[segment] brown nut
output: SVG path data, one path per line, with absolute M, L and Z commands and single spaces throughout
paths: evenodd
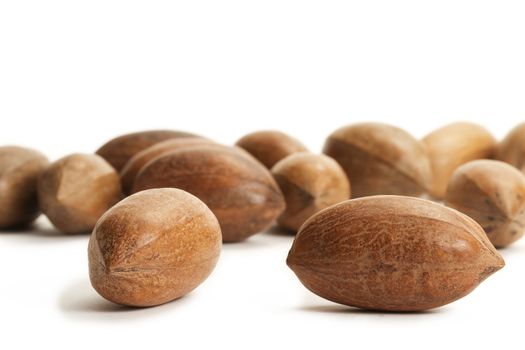
M 91 282 L 96 291 L 108 300 L 119 304 L 142 307 L 158 305 L 182 297 L 197 287 L 210 275 L 218 260 L 221 247 L 221 231 L 216 218 L 204 203 L 189 193 L 175 189 L 154 189 L 135 194 L 121 201 L 100 218 L 89 241 L 89 269 Z
M 264 164 L 270 170 L 277 162 L 293 153 L 307 151 L 306 147 L 298 140 L 282 132 L 270 130 L 271 131 L 260 131 L 248 134 L 237 141 L 236 145 L 244 149 L 254 156 L 258 160 Z
M 441 200 L 445 195 L 446 189 L 451 176 L 456 168 L 465 163 L 472 160 L 492 157 L 494 154 L 496 143 L 495 139 L 485 128 L 473 123 L 458 122 L 447 125 L 428 134 L 422 141 L 427 148 L 427 152 L 430 160 L 433 173 L 432 182 L 429 187 L 429 193 L 434 197 Z
M 475 160 L 467 163 L 456 169 L 448 185 L 445 204 L 464 213 L 475 220 L 482 226 L 493 245 L 497 247 L 505 247 L 522 237 L 525 229 L 525 175 L 511 165 L 495 160 Z
M 272 169 L 272 173 L 284 195 L 286 202 L 286 209 L 277 220 L 280 225 L 292 231 L 296 232 L 305 221 L 314 214 L 325 208 L 350 198 L 350 184 L 344 171 L 336 161 L 327 156 L 303 152 L 293 154 L 279 161 Z
M 159 156 L 170 152 L 176 150 L 191 146 L 206 144 L 215 144 L 211 140 L 199 137 L 189 137 L 185 138 L 181 138 L 169 139 L 155 144 L 134 155 L 126 164 L 120 172 L 121 180 L 124 193 L 128 194 L 131 193 L 136 176 L 145 165 L 150 161 Z
M 243 151 L 230 147 L 218 145 L 202 145 L 171 152 L 154 159 L 139 172 L 134 185 L 134 192 L 152 188 L 173 187 L 182 189 L 193 194 L 203 200 L 217 217 L 220 223 L 224 242 L 233 242 L 242 240 L 269 227 L 284 209 L 284 201 L 283 196 L 271 174 L 264 166 Z
M 47 158 L 39 152 L 34 150 L 15 146 L 5 146 L 0 148 L 0 229 L 8 229 L 28 225 L 34 221 L 40 213 L 37 197 L 37 181 L 39 176 L 48 164 Z
M 400 128 L 380 123 L 360 123 L 338 129 L 328 137 L 324 147 L 324 153 L 335 159 L 345 171 L 352 186 L 352 196 L 357 197 L 386 194 L 417 196 L 423 193 L 430 181 L 431 174 L 430 165 L 424 149 L 420 142 Z
M 516 167 L 522 171 L 525 171 L 525 123 L 521 123 L 511 130 L 504 139 L 500 142 L 498 146 L 496 158 L 500 160 L 510 164 Z
M 164 130 L 151 130 L 122 135 L 109 141 L 98 149 L 95 153 L 102 157 L 119 172 L 125 165 L 128 160 L 137 153 L 159 142 L 172 138 L 195 137 L 196 135 L 180 131 Z
M 102 214 L 122 198 L 120 179 L 115 170 L 102 157 L 92 154 L 72 154 L 52 163 L 41 176 L 38 183 L 38 192 L 41 210 L 60 231 L 70 234 L 90 232 Z
M 398 196 L 373 196 L 343 202 L 326 209 L 307 220 L 296 237 L 288 257 L 287 263 L 307 288 L 319 296 L 338 303 L 361 308 L 390 311 L 414 311 L 430 309 L 450 303 L 466 295 L 490 275 L 504 266 L 504 261 L 492 245 L 479 225 L 464 214 L 436 203 L 418 198 Z

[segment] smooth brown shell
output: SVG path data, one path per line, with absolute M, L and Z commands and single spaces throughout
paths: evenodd
M 73 154 L 58 160 L 51 164 L 41 176 L 38 183 L 38 190 L 39 200 L 42 211 L 50 220 L 56 228 L 65 233 L 71 234 L 91 232 L 101 215 L 122 198 L 120 179 L 114 168 L 110 165 L 100 156 L 91 154 Z
M 293 153 L 307 151 L 307 148 L 298 140 L 280 131 L 269 130 L 267 131 L 260 131 L 248 134 L 236 142 L 236 145 L 246 150 L 262 163 L 270 170 L 277 162 Z
M 336 161 L 327 156 L 302 152 L 293 154 L 279 161 L 272 169 L 272 173 L 280 188 L 286 200 L 286 209 L 277 220 L 280 225 L 292 231 L 296 232 L 305 221 L 314 214 L 325 208 L 350 198 L 350 184 L 344 171 Z
M 202 200 L 212 211 L 217 217 L 220 223 L 224 242 L 233 242 L 242 240 L 269 227 L 284 209 L 284 198 L 270 172 L 260 163 L 242 151 L 235 148 L 218 145 L 204 145 L 183 149 L 169 153 L 154 159 L 142 169 L 136 178 L 133 191 L 135 192 L 150 188 L 173 187 L 182 189 L 193 194 Z
M 499 144 L 498 146 L 496 158 L 500 160 L 510 164 L 521 170 L 522 172 L 525 171 L 525 123 L 521 123 L 511 130 L 506 136 Z
M 213 144 L 214 142 L 208 139 L 197 137 L 188 137 L 182 138 L 169 139 L 155 144 L 134 155 L 126 164 L 120 172 L 121 180 L 124 193 L 131 193 L 136 176 L 145 165 L 150 161 L 159 156 L 170 152 L 176 150 L 192 146 L 207 144 Z
M 48 160 L 44 155 L 35 150 L 14 146 L 5 146 L 0 148 L 0 229 L 8 229 L 28 225 L 34 221 L 40 213 L 37 196 L 37 181 L 39 176 L 48 165 Z
M 436 203 L 418 198 L 398 196 L 374 196 L 346 201 L 324 210 L 307 220 L 296 237 L 288 257 L 287 263 L 307 288 L 319 296 L 338 303 L 361 308 L 390 311 L 416 311 L 434 308 L 450 303 L 466 295 L 490 275 L 504 266 L 504 261 L 492 245 L 479 225 L 464 214 Z
M 335 159 L 345 171 L 352 186 L 352 197 L 358 197 L 385 194 L 415 196 L 422 194 L 430 181 L 431 173 L 430 164 L 424 149 L 420 142 L 400 128 L 380 123 L 361 123 L 340 128 L 329 136 L 324 147 L 324 153 Z
M 185 132 L 169 130 L 152 130 L 148 131 L 144 131 L 122 135 L 111 140 L 106 143 L 95 152 L 102 157 L 119 172 L 129 160 L 132 157 L 137 153 L 159 142 L 172 138 L 195 137 L 196 135 Z
M 494 155 L 496 144 L 496 140 L 485 128 L 473 123 L 458 122 L 447 125 L 428 134 L 422 141 L 427 149 L 433 172 L 432 182 L 429 188 L 429 193 L 434 197 L 441 200 L 445 195 L 446 189 L 451 176 L 455 169 L 466 162 L 477 159 L 490 158 Z
M 138 193 L 123 200 L 108 211 L 98 222 L 89 241 L 89 270 L 91 283 L 97 292 L 110 301 L 120 304 L 142 307 L 158 305 L 184 296 L 203 282 L 213 270 L 219 257 L 221 246 L 221 234 L 219 225 L 215 217 L 205 204 L 190 194 L 176 189 L 155 189 Z
M 504 247 L 514 242 L 523 236 L 525 228 L 525 175 L 509 164 L 494 160 L 475 160 L 467 163 L 456 169 L 449 183 L 445 200 L 445 204 L 462 212 L 475 220 L 482 226 L 493 245 L 497 247 Z

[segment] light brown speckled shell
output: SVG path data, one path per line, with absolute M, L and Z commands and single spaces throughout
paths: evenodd
M 494 156 L 496 145 L 496 141 L 492 135 L 484 128 L 476 124 L 463 122 L 458 122 L 447 125 L 432 132 L 423 138 L 422 142 L 426 146 L 433 171 L 432 182 L 429 188 L 429 193 L 434 197 L 441 200 L 445 195 L 446 189 L 451 176 L 455 169 L 466 162 L 477 159 L 490 158 Z
M 203 282 L 213 270 L 219 257 L 221 246 L 221 234 L 218 221 L 206 205 L 195 197 L 181 190 L 173 189 L 155 189 L 138 193 L 123 200 L 108 211 L 98 222 L 89 241 L 89 271 L 92 285 L 103 297 L 115 303 L 141 307 L 158 305 L 184 296 Z
M 402 195 L 417 196 L 423 193 L 430 181 L 431 173 L 430 164 L 422 144 L 408 133 L 397 127 L 379 123 L 360 123 L 338 129 L 328 137 L 324 147 L 324 153 L 335 159 L 345 171 L 352 186 L 352 197 L 358 197 L 376 195 Z
M 496 158 L 500 160 L 510 164 L 521 170 L 522 172 L 525 171 L 525 123 L 521 123 L 514 128 L 513 128 L 499 144 L 498 146 Z
M 248 134 L 237 141 L 236 145 L 246 150 L 262 163 L 269 169 L 270 169 L 280 160 L 294 153 L 307 151 L 307 148 L 298 140 L 282 132 L 273 130 L 266 131 L 260 131 Z
M 336 161 L 327 156 L 302 152 L 293 154 L 279 161 L 272 169 L 272 173 L 285 197 L 286 203 L 286 211 L 277 219 L 280 225 L 292 231 L 296 232 L 309 217 L 323 209 L 332 205 L 350 199 L 350 184 L 344 171 Z
M 155 144 L 134 155 L 126 164 L 120 172 L 121 180 L 124 193 L 131 193 L 136 176 L 145 165 L 150 161 L 159 156 L 173 151 L 191 146 L 206 144 L 213 144 L 214 142 L 208 139 L 197 137 L 187 137 L 181 138 L 169 139 Z
M 120 179 L 114 168 L 101 157 L 93 154 L 73 154 L 53 162 L 40 177 L 38 184 L 38 193 L 41 210 L 58 229 L 64 233 L 73 234 L 90 232 L 102 214 L 122 198 Z
M 122 135 L 111 140 L 106 143 L 95 152 L 102 157 L 119 172 L 129 159 L 137 153 L 157 143 L 168 139 L 188 137 L 195 137 L 196 135 L 190 133 L 170 130 L 149 130 Z
M 0 229 L 9 229 L 27 225 L 33 222 L 40 213 L 37 196 L 37 180 L 40 175 L 48 165 L 48 160 L 44 155 L 37 151 L 31 149 L 14 146 L 5 146 L 0 148 Z
M 234 242 L 243 240 L 254 234 L 262 231 L 269 227 L 283 211 L 285 205 L 283 196 L 277 184 L 269 171 L 260 163 L 242 149 L 218 145 L 201 145 L 174 151 L 156 158 L 149 162 L 138 174 L 135 181 L 133 192 L 152 188 L 173 187 L 182 189 L 193 194 L 203 201 L 213 212 L 217 217 L 220 223 L 224 242 Z
M 445 204 L 462 212 L 475 220 L 482 226 L 493 245 L 497 247 L 504 247 L 514 242 L 523 236 L 525 228 L 525 175 L 509 164 L 494 160 L 475 160 L 467 163 L 456 169 L 449 183 L 445 200 Z
M 338 303 L 368 309 L 392 311 L 413 311 L 430 309 L 450 303 L 468 294 L 483 280 L 504 266 L 504 261 L 489 241 L 480 226 L 466 215 L 430 201 L 410 197 L 394 196 L 374 196 L 346 201 L 324 210 L 307 220 L 297 235 L 289 254 L 287 263 L 307 288 L 319 296 Z

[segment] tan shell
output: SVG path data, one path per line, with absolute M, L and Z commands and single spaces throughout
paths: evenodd
M 184 132 L 169 130 L 151 130 L 122 135 L 109 141 L 98 149 L 95 153 L 102 157 L 119 172 L 125 165 L 132 156 L 156 143 L 172 138 L 195 137 L 196 135 Z
M 72 154 L 52 163 L 41 176 L 38 183 L 38 190 L 40 205 L 43 212 L 60 231 L 70 234 L 91 232 L 101 215 L 122 198 L 120 179 L 115 170 L 101 156 L 90 154 Z
M 136 176 L 147 163 L 153 159 L 159 156 L 170 152 L 176 150 L 190 146 L 205 144 L 211 144 L 215 142 L 204 138 L 196 137 L 187 137 L 185 138 L 181 138 L 169 139 L 155 144 L 134 155 L 126 164 L 120 172 L 121 180 L 124 193 L 131 193 Z
M 511 130 L 503 140 L 499 143 L 497 153 L 497 159 L 503 161 L 512 165 L 523 171 L 525 170 L 525 123 L 521 123 Z
M 40 213 L 37 197 L 37 181 L 39 176 L 48 164 L 47 158 L 39 152 L 31 149 L 14 146 L 5 146 L 0 148 L 0 229 L 8 229 L 28 225 L 34 221 Z
M 445 200 L 445 204 L 464 213 L 475 220 L 482 226 L 493 245 L 497 247 L 504 247 L 514 242 L 523 236 L 525 228 L 525 175 L 511 165 L 495 160 L 475 160 L 467 163 L 456 169 L 449 183 Z
M 393 126 L 379 123 L 361 123 L 340 128 L 330 135 L 325 144 L 324 153 L 335 159 L 345 171 L 352 186 L 352 196 L 357 197 L 384 194 L 416 196 L 422 194 L 430 181 L 431 174 L 430 165 L 424 149 L 420 142 L 403 130 Z
M 306 147 L 298 140 L 280 131 L 268 130 L 270 131 L 260 131 L 248 134 L 237 141 L 236 145 L 246 150 L 262 163 L 270 170 L 277 162 L 293 153 L 307 151 Z
M 473 123 L 458 122 L 447 125 L 428 134 L 422 141 L 426 145 L 433 172 L 433 181 L 429 188 L 429 193 L 434 197 L 441 200 L 445 195 L 446 189 L 451 176 L 455 169 L 466 162 L 477 159 L 490 158 L 494 155 L 496 143 L 495 139 L 485 128 Z
M 490 275 L 504 266 L 504 261 L 489 241 L 480 226 L 464 214 L 436 203 L 418 198 L 398 196 L 374 196 L 346 201 L 324 210 L 307 220 L 296 237 L 288 257 L 287 263 L 307 288 L 319 296 L 338 303 L 368 309 L 391 311 L 414 311 L 430 309 L 450 303 L 466 295 Z
M 91 282 L 96 291 L 108 300 L 120 304 L 143 307 L 158 305 L 184 296 L 203 282 L 213 270 L 219 257 L 221 246 L 221 232 L 217 220 L 210 210 L 197 198 L 183 191 L 175 189 L 156 189 L 141 192 L 126 198 L 108 211 L 98 222 L 89 241 L 89 269 Z
M 275 181 L 268 170 L 260 163 L 236 148 L 217 145 L 202 145 L 171 152 L 154 159 L 141 170 L 135 181 L 134 192 L 152 188 L 173 187 L 182 189 L 193 194 L 205 202 L 217 217 L 220 223 L 224 242 L 232 242 L 242 240 L 269 227 L 284 209 L 284 198 Z
M 296 232 L 309 217 L 327 207 L 346 200 L 350 198 L 350 184 L 344 171 L 336 161 L 327 156 L 302 152 L 293 154 L 279 161 L 272 169 L 272 173 L 285 197 L 286 203 L 286 210 L 278 219 L 279 225 Z

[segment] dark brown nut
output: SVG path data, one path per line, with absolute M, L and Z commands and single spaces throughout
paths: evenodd
M 123 168 L 120 173 L 123 190 L 126 194 L 131 193 L 136 176 L 145 165 L 150 161 L 159 156 L 170 152 L 176 150 L 192 146 L 207 144 L 214 144 L 214 142 L 208 139 L 197 137 L 188 137 L 186 138 L 180 138 L 170 139 L 157 143 L 134 155 L 126 164 Z
M 525 229 L 525 175 L 511 165 L 495 160 L 475 160 L 467 163 L 456 169 L 448 185 L 445 204 L 464 213 L 475 220 L 482 226 L 493 245 L 497 247 L 505 247 L 522 237 Z
M 91 232 L 101 215 L 122 198 L 120 179 L 114 168 L 110 165 L 100 156 L 91 154 L 72 154 L 52 163 L 41 176 L 38 183 L 38 192 L 39 200 L 42 211 L 50 220 L 56 228 L 65 233 L 71 234 Z
M 511 130 L 503 140 L 499 143 L 497 151 L 497 159 L 503 161 L 512 165 L 516 167 L 522 171 L 525 171 L 525 123 L 521 123 Z
M 302 152 L 293 154 L 279 161 L 272 169 L 272 173 L 285 197 L 286 203 L 286 210 L 278 219 L 279 225 L 296 232 L 305 221 L 314 214 L 325 208 L 350 198 L 350 184 L 344 171 L 336 161 L 327 156 Z
M 445 195 L 447 186 L 451 176 L 456 168 L 465 163 L 472 160 L 492 157 L 495 151 L 496 141 L 492 135 L 484 128 L 476 124 L 460 122 L 447 125 L 428 134 L 422 141 L 426 147 L 433 173 L 432 182 L 429 188 L 429 193 L 434 197 L 441 200 Z
M 47 158 L 39 152 L 34 150 L 15 146 L 5 146 L 0 148 L 0 229 L 7 229 L 19 227 L 31 224 L 40 214 L 37 197 L 37 181 L 39 176 L 48 164 Z
M 195 137 L 196 135 L 180 131 L 164 130 L 151 130 L 122 135 L 109 141 L 97 150 L 96 153 L 102 157 L 119 172 L 133 155 L 159 142 L 172 138 Z
M 171 152 L 154 159 L 139 172 L 134 185 L 134 192 L 152 188 L 175 187 L 190 192 L 202 200 L 212 211 L 217 217 L 220 223 L 224 242 L 231 242 L 240 241 L 269 227 L 284 210 L 284 198 L 270 172 L 260 163 L 240 150 L 235 148 L 218 145 L 202 145 Z
M 282 132 L 276 131 L 259 131 L 246 135 L 237 141 L 236 145 L 244 149 L 254 156 L 258 160 L 264 164 L 270 170 L 277 162 L 293 153 L 307 151 L 306 147 L 298 140 Z
M 430 181 L 431 173 L 430 165 L 424 149 L 420 142 L 403 130 L 393 126 L 379 123 L 360 123 L 341 128 L 330 135 L 325 144 L 324 153 L 335 159 L 345 171 L 352 186 L 352 197 L 358 197 L 385 194 L 415 196 L 422 194 Z
M 504 266 L 504 261 L 492 245 L 479 225 L 464 214 L 436 203 L 418 198 L 398 196 L 373 196 L 343 202 L 326 209 L 307 220 L 296 237 L 286 262 L 309 290 L 324 298 L 338 303 L 361 308 L 388 311 L 416 311 L 434 308 L 450 303 L 468 294 L 486 278 Z
M 91 282 L 96 291 L 105 298 L 116 303 L 131 306 L 144 307 L 162 304 L 184 296 L 201 284 L 211 273 L 219 258 L 221 246 L 221 232 L 217 219 L 204 203 L 189 193 L 175 189 L 156 189 L 141 192 L 128 197 L 110 209 L 98 222 L 89 241 L 89 269 Z

